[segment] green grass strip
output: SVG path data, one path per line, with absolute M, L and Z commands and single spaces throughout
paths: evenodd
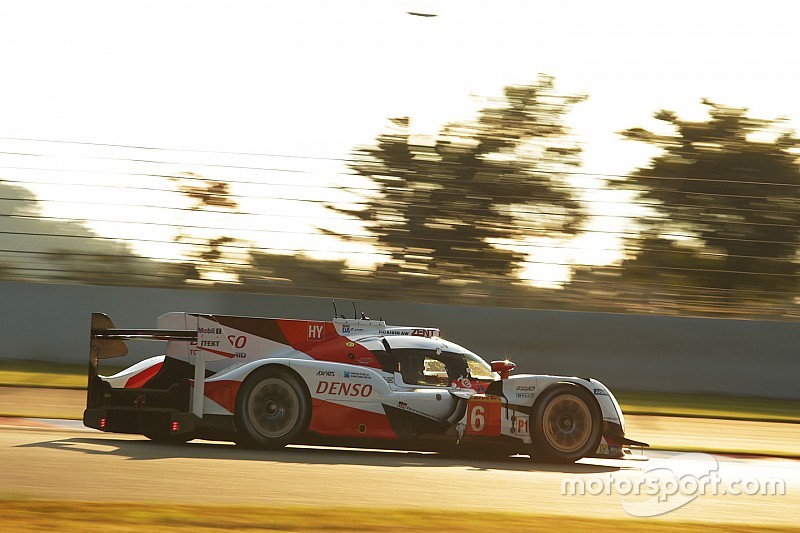
M 666 533 L 735 531 L 745 533 L 800 531 L 796 528 L 774 527 L 753 525 L 675 522 L 656 519 L 599 519 L 517 513 L 456 510 L 440 511 L 412 509 L 222 506 L 60 501 L 11 499 L 0 500 L 3 511 L 0 531 L 54 531 L 65 532 L 104 531 L 140 533 L 144 531 L 153 532 L 280 531 L 305 532 L 379 532 L 455 531 L 462 533 L 484 533 L 489 529 L 519 532 L 561 531 L 594 533 L 598 531 Z
M 764 398 L 666 393 L 613 391 L 625 414 L 660 415 L 763 421 L 800 422 L 800 400 L 787 400 Z
M 0 386 L 15 386 L 49 388 L 85 389 L 87 385 L 88 359 L 85 365 L 36 361 L 8 360 L 0 360 Z M 118 366 L 105 365 L 102 369 L 103 375 L 111 375 L 122 369 Z

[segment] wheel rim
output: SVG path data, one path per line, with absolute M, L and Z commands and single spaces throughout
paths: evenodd
M 576 452 L 585 446 L 592 432 L 592 420 L 590 411 L 585 402 L 577 396 L 570 394 L 564 394 L 556 397 L 548 403 L 543 414 L 544 435 L 550 445 L 559 452 L 567 454 Z
M 280 378 L 266 378 L 255 385 L 248 399 L 247 408 L 248 419 L 256 431 L 267 438 L 280 438 L 289 433 L 296 425 L 300 416 L 300 400 L 297 393 L 290 384 Z

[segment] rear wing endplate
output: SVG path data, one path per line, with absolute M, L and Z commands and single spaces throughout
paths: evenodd
M 126 329 L 116 328 L 112 320 L 104 313 L 92 313 L 90 335 L 90 361 L 89 388 L 91 389 L 93 380 L 97 375 L 97 367 L 99 359 L 112 358 L 127 355 L 128 350 L 125 340 L 172 340 L 192 342 L 196 342 L 198 338 L 198 330 L 137 329 Z M 192 413 L 202 418 L 205 376 L 205 367 L 206 353 L 199 351 L 195 361 L 195 371 L 192 401 Z

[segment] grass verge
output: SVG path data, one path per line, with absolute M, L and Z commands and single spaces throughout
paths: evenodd
M 783 400 L 747 397 L 641 392 L 614 392 L 626 414 L 681 416 L 740 420 L 800 422 L 800 400 Z M 12 360 L 0 360 L 0 386 L 16 386 L 79 389 L 86 388 L 86 365 Z M 105 375 L 110 375 L 122 369 L 118 366 L 104 365 L 100 371 Z
M 614 392 L 625 414 L 656 415 L 695 417 L 740 420 L 791 422 L 800 422 L 800 400 L 787 400 L 745 397 L 643 392 Z
M 598 531 L 672 533 L 689 531 L 706 532 L 730 531 L 732 524 L 715 524 L 676 522 L 653 519 L 594 519 L 504 512 L 438 511 L 407 509 L 341 508 L 218 506 L 202 506 L 159 504 L 53 501 L 47 500 L 19 500 L 13 499 L 0 500 L 3 513 L 0 531 L 42 531 L 81 532 L 98 527 L 104 531 L 125 532 L 213 532 L 220 531 L 369 532 L 457 531 L 461 533 L 485 533 L 488 524 L 501 524 L 503 530 L 516 532 L 563 531 L 594 533 Z M 789 531 L 798 529 L 735 524 L 736 531 L 746 533 Z
M 11 386 L 74 389 L 85 389 L 87 384 L 87 378 L 88 362 L 84 365 L 38 361 L 0 360 L 0 386 Z M 110 375 L 119 371 L 120 367 L 107 365 L 102 369 L 103 375 Z

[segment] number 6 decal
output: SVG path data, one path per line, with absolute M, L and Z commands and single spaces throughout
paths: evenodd
M 501 426 L 501 398 L 492 396 L 476 395 L 469 400 L 467 415 L 467 423 L 466 434 L 493 435 L 499 435 Z
M 484 406 L 480 405 L 475 405 L 471 411 L 470 420 L 470 428 L 472 432 L 479 433 L 484 429 L 485 425 L 485 418 L 484 416 L 485 410 Z

